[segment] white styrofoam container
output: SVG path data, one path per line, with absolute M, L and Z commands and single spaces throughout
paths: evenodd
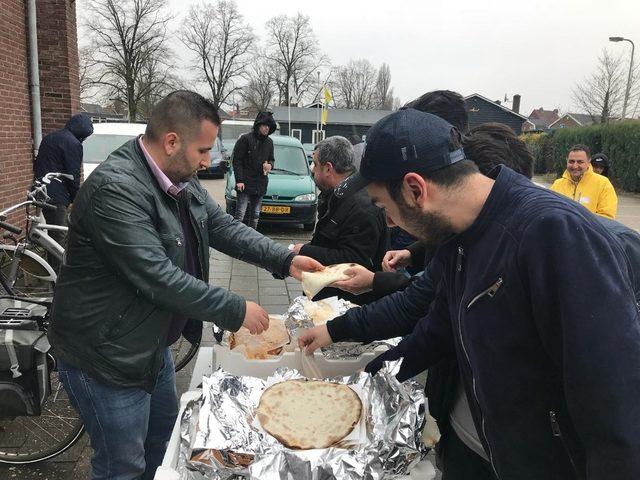
M 226 370 L 235 375 L 249 375 L 262 378 L 269 377 L 278 367 L 287 366 L 298 369 L 302 372 L 302 352 L 285 352 L 280 358 L 265 360 L 248 360 L 241 353 L 231 351 L 226 347 L 216 345 L 212 347 L 201 347 L 197 357 L 190 389 L 201 383 L 202 376 L 211 374 L 214 368 L 221 366 Z M 176 469 L 178 460 L 180 445 L 180 421 L 185 407 L 188 401 L 198 398 L 201 394 L 201 390 L 190 390 L 182 395 L 180 403 L 180 411 L 172 432 L 162 464 L 155 473 L 154 480 L 179 480 L 180 476 Z M 362 368 L 381 352 L 368 352 L 355 359 L 341 360 L 326 359 L 320 352 L 315 352 L 316 364 L 325 376 L 347 376 Z M 434 480 L 436 471 L 430 461 L 425 459 L 412 470 L 410 475 L 402 477 L 398 480 Z M 247 373 L 249 370 L 264 374 Z
M 215 368 L 220 367 L 231 374 L 239 376 L 251 376 L 265 379 L 273 374 L 278 368 L 285 367 L 295 369 L 304 375 L 302 360 L 303 353 L 298 349 L 292 352 L 286 351 L 276 358 L 268 359 L 248 359 L 240 353 L 231 350 L 225 345 L 214 345 L 214 362 Z M 342 359 L 328 359 L 319 351 L 314 352 L 313 358 L 323 377 L 348 376 L 362 369 L 386 348 L 381 347 L 381 351 L 367 352 L 356 358 Z
M 180 425 L 183 412 L 186 405 L 189 401 L 197 399 L 201 395 L 201 391 L 187 391 L 181 396 L 179 413 L 177 418 L 161 465 L 156 471 L 154 476 L 154 480 L 179 480 L 180 476 L 176 470 L 180 446 L 180 434 L 181 432 Z

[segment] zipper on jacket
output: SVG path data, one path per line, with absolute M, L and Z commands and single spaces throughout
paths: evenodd
M 474 398 L 479 410 L 481 419 L 482 433 L 488 450 L 487 452 L 491 466 L 497 480 L 499 480 L 499 476 L 496 469 L 493 461 L 493 457 L 491 449 L 486 433 L 484 416 L 481 411 L 476 388 L 476 383 L 467 349 L 466 348 L 463 337 L 461 324 L 463 307 L 464 287 L 463 285 L 460 294 L 460 301 L 458 311 L 458 330 L 459 340 L 466 359 L 467 364 L 471 373 L 472 383 L 472 387 Z M 456 262 L 456 276 L 462 277 L 462 265 L 464 254 L 464 250 L 462 246 L 458 246 Z
M 561 444 L 564 450 L 571 465 L 573 472 L 578 479 L 584 478 L 580 474 L 578 469 L 576 465 L 566 442 L 563 436 L 557 417 L 556 412 L 552 410 L 553 411 L 549 411 L 549 415 L 552 433 L 554 439 Z
M 202 239 L 200 233 L 197 223 L 194 219 L 190 208 L 188 208 L 188 213 L 190 222 L 193 229 L 193 232 L 198 243 L 196 248 L 201 276 L 203 278 L 207 278 L 204 273 L 204 266 L 201 254 L 200 248 L 202 243 Z M 190 206 L 191 202 L 191 193 L 187 191 L 187 205 Z
M 467 311 L 478 301 L 485 296 L 490 296 L 488 297 L 493 298 L 503 283 L 502 277 L 499 277 L 497 281 L 488 288 L 483 291 L 477 295 L 471 300 L 467 306 Z

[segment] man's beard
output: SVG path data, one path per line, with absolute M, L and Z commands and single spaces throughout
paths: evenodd
M 313 178 L 314 182 L 318 189 L 325 193 L 330 191 L 334 189 L 330 187 L 329 187 L 321 182 L 319 182 L 317 178 L 314 175 Z
M 450 237 L 455 233 L 450 221 L 445 217 L 438 213 L 422 213 L 418 208 L 411 207 L 404 203 L 404 199 L 400 200 L 399 209 L 405 224 L 409 233 L 415 236 L 425 244 L 428 256 L 432 256 L 439 247 Z
M 185 170 L 190 167 L 189 166 L 186 160 L 186 156 L 182 148 L 175 155 L 173 159 L 172 158 L 172 163 L 175 169 L 172 173 L 170 180 L 175 184 L 184 183 L 188 182 L 193 176 L 194 172 Z

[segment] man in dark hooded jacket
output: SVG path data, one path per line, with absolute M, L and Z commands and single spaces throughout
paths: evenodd
M 73 201 L 79 189 L 83 154 L 82 142 L 93 133 L 93 126 L 89 117 L 83 114 L 76 114 L 69 119 L 64 128 L 52 132 L 45 136 L 40 145 L 37 157 L 34 164 L 34 175 L 36 179 L 40 179 L 48 173 L 55 172 L 73 175 L 73 180 L 67 179 L 51 182 L 48 187 L 47 192 L 51 198 L 50 203 L 54 204 L 57 208 L 43 211 L 47 223 L 57 225 L 66 225 L 67 209 Z M 50 235 L 62 245 L 65 238 L 64 232 L 57 232 L 51 231 Z
M 269 137 L 276 129 L 276 123 L 271 112 L 259 112 L 255 120 L 252 131 L 241 136 L 236 143 L 233 152 L 233 166 L 236 184 L 237 199 L 234 218 L 255 229 L 259 219 L 262 197 L 266 194 L 268 182 L 268 174 L 275 162 L 273 142 Z

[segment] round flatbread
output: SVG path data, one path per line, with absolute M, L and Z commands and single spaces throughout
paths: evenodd
M 306 296 L 311 299 L 324 288 L 337 281 L 346 280 L 351 278 L 343 272 L 350 268 L 357 266 L 355 263 L 344 263 L 327 266 L 324 270 L 315 272 L 302 272 L 302 284 L 303 290 Z
M 288 448 L 301 449 L 328 448 L 349 435 L 358 423 L 362 413 L 362 404 L 357 394 L 349 386 L 320 381 L 290 380 L 273 385 L 263 392 L 257 410 L 258 419 L 265 430 Z

